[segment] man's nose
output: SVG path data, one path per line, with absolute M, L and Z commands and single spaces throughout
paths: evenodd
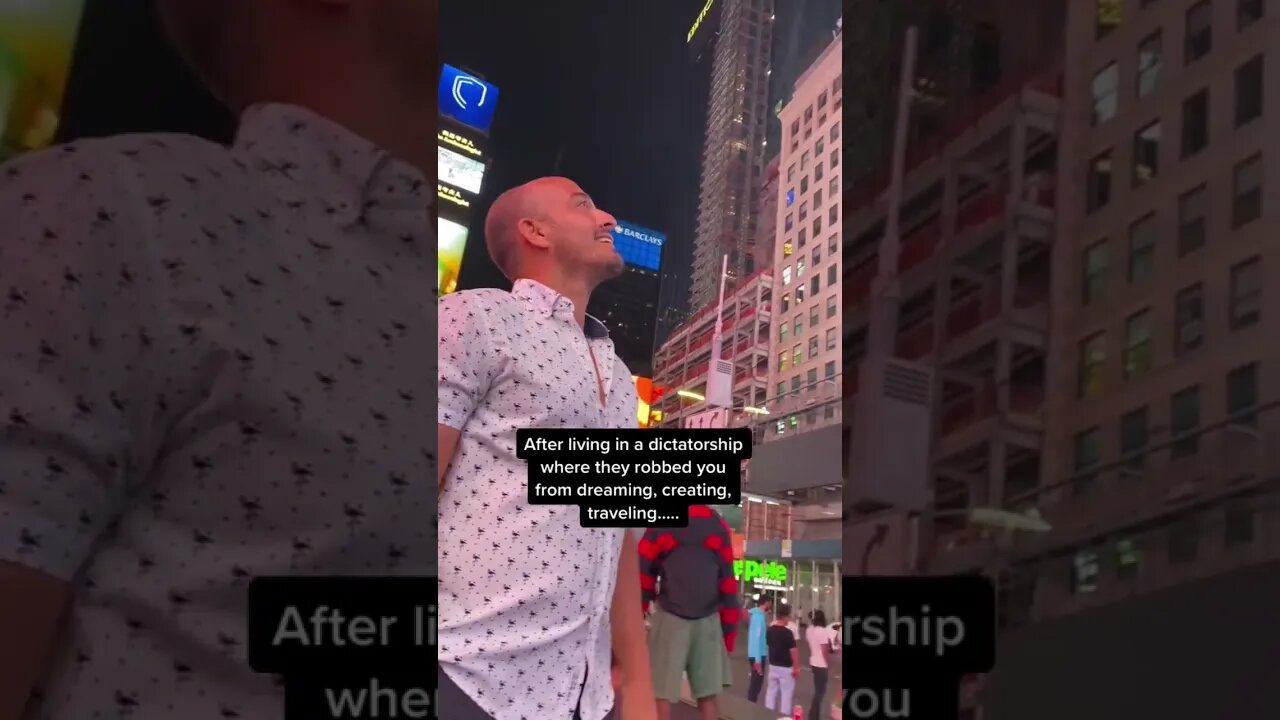
M 610 231 L 617 226 L 616 218 L 606 211 L 598 210 L 600 218 L 600 226 L 604 229 Z

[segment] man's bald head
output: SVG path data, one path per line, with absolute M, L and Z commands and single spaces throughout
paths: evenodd
M 495 264 L 508 280 L 514 280 L 517 268 L 521 242 L 521 223 L 528 220 L 541 220 L 545 217 L 548 198 L 548 189 L 558 182 L 573 183 L 563 178 L 539 178 L 510 189 L 500 194 L 491 206 L 487 214 L 484 229 L 487 249 Z

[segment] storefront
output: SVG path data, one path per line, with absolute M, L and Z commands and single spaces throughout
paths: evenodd
M 776 604 L 785 602 L 790 605 L 797 620 L 805 620 L 812 611 L 821 609 L 830 624 L 838 619 L 841 606 L 841 540 L 766 541 L 748 541 L 745 545 L 743 557 L 735 562 L 734 571 L 739 583 L 744 607 L 751 607 L 760 597 L 770 597 Z

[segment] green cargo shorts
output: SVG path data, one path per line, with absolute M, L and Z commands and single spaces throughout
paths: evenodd
M 691 691 L 695 699 L 711 697 L 732 686 L 732 674 L 718 612 L 698 620 L 688 620 L 666 613 L 655 602 L 649 634 L 651 668 L 656 698 L 673 702 L 681 701 L 681 677 L 687 673 Z

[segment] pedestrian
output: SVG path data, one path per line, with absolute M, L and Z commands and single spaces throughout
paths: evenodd
M 835 633 L 827 626 L 825 614 L 820 609 L 813 612 L 812 623 L 805 633 L 809 649 L 809 664 L 813 675 L 814 693 L 810 713 L 810 718 L 819 718 L 829 678 L 830 657 L 834 649 Z
M 737 582 L 734 576 L 731 532 L 724 519 L 707 505 L 690 506 L 688 526 L 682 528 L 649 528 L 639 545 L 642 596 L 645 609 L 653 606 L 650 652 L 659 720 L 670 720 L 670 704 L 680 702 L 682 676 L 687 675 L 691 694 L 695 698 L 703 720 L 716 720 L 719 716 L 717 696 L 733 684 L 728 654 L 734 649 L 740 614 Z
M 624 720 L 655 718 L 656 712 L 644 627 L 636 535 L 621 528 L 582 527 L 576 505 L 529 505 L 526 463 L 517 456 L 516 431 L 522 428 L 634 428 L 637 398 L 630 371 L 617 355 L 604 323 L 585 312 L 596 285 L 620 274 L 625 266 L 611 239 L 616 220 L 570 179 L 548 176 L 503 192 L 489 208 L 484 227 L 487 247 L 496 266 L 514 283 L 511 290 L 483 289 L 453 293 L 439 300 L 438 389 L 440 595 L 443 599 L 438 619 L 439 701 L 451 720 L 533 717 L 555 719 L 603 720 L 618 711 Z M 620 692 L 612 690 L 612 661 L 616 657 Z
M 437 16 L 436 0 L 383 3 L 231 0 L 156 0 L 167 38 L 219 100 L 240 119 L 233 144 L 224 147 L 192 136 L 151 134 L 88 139 L 18 157 L 0 170 L 0 293 L 0 709 L 0 716 L 68 720 L 102 716 L 147 720 L 284 717 L 284 688 L 247 664 L 247 584 L 254 575 L 436 574 L 435 495 L 418 480 L 435 465 L 426 415 L 434 397 L 435 329 L 425 311 L 436 275 L 433 200 Z
M 749 612 L 748 639 L 748 657 L 750 677 L 747 699 L 753 703 L 757 702 L 764 685 L 767 656 L 766 631 L 770 621 L 769 616 L 773 604 L 770 596 L 762 595 L 757 601 L 755 606 Z
M 765 703 L 767 709 L 783 712 L 791 710 L 796 680 L 799 675 L 799 665 L 798 648 L 795 635 L 789 625 L 791 618 L 791 608 L 785 603 L 780 603 L 777 608 L 774 624 L 769 627 L 766 634 L 769 667 Z

